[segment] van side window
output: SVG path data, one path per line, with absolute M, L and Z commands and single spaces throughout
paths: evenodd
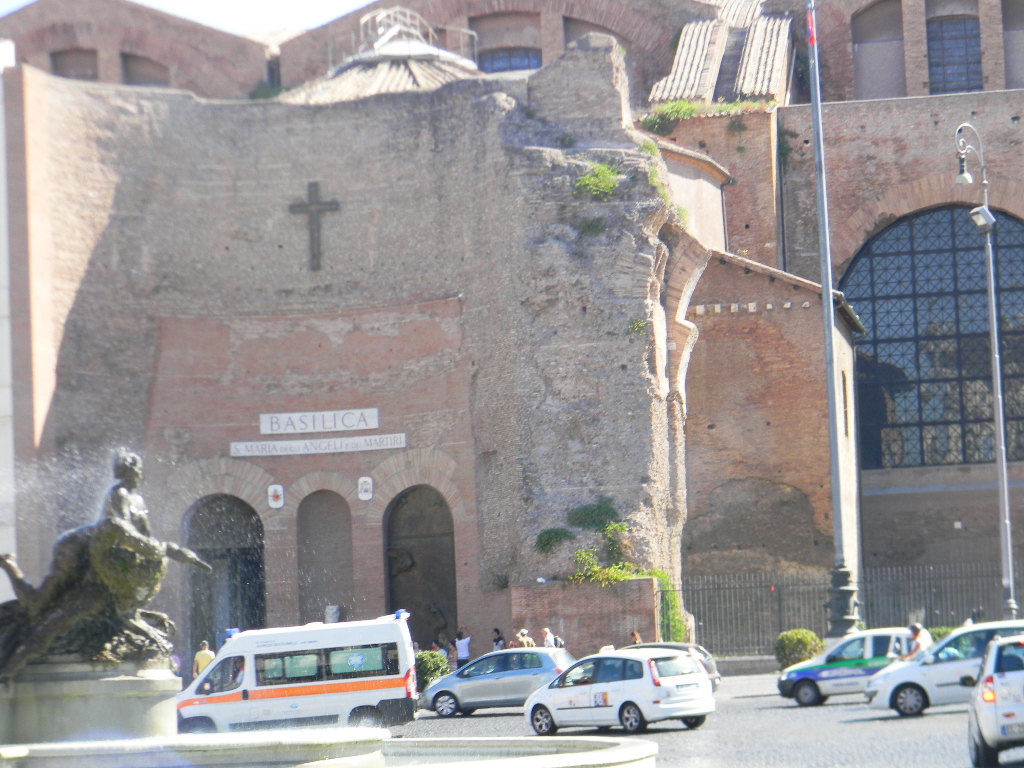
M 257 678 L 257 685 L 278 685 L 294 683 L 312 682 L 319 679 L 320 653 L 306 651 L 301 653 L 269 655 L 260 655 L 256 656 Z
M 327 655 L 326 679 L 345 679 L 397 675 L 399 671 L 398 648 L 396 643 L 329 649 Z

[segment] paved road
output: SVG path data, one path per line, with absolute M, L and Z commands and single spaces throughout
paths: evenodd
M 860 696 L 833 697 L 822 707 L 800 708 L 778 696 L 773 675 L 726 677 L 717 695 L 718 710 L 699 730 L 689 731 L 677 723 L 653 725 L 643 737 L 659 743 L 658 768 L 751 768 L 848 766 L 858 768 L 891 768 L 896 765 L 920 768 L 970 768 L 966 748 L 966 710 L 963 704 L 933 708 L 919 718 L 900 718 L 894 713 L 868 709 Z M 427 711 L 414 723 L 392 729 L 395 737 L 492 736 L 523 736 L 533 733 L 518 709 L 482 710 L 471 716 L 442 719 Z M 1024 768 L 1024 748 L 1003 753 L 1001 764 Z M 573 730 L 569 733 L 595 735 L 596 731 Z

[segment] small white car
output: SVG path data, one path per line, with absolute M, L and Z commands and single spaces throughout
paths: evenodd
M 962 677 L 976 674 L 985 648 L 994 637 L 1024 633 L 1024 619 L 978 623 L 959 627 L 946 637 L 911 660 L 894 662 L 870 678 L 865 690 L 871 708 L 884 709 L 891 708 L 903 716 L 921 715 L 928 706 L 967 702 L 970 691 L 959 683 Z
M 641 732 L 652 722 L 679 719 L 691 730 L 700 727 L 715 707 L 711 680 L 703 666 L 688 653 L 662 647 L 611 651 L 585 657 L 527 699 L 523 712 L 533 729 L 538 735 L 552 735 L 561 727 L 605 728 L 620 725 L 629 733 Z
M 1001 750 L 1024 745 L 1024 635 L 1014 635 L 1004 638 L 998 638 L 988 646 L 977 675 L 965 675 L 960 682 L 965 688 L 972 689 L 968 712 L 968 749 L 972 764 L 978 768 L 999 765 L 998 755 Z

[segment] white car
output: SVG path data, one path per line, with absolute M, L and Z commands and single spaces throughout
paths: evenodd
M 1024 619 L 971 624 L 957 628 L 949 635 L 911 660 L 894 662 L 870 678 L 865 690 L 870 706 L 877 709 L 891 708 L 903 716 L 919 715 L 929 706 L 967 702 L 970 691 L 959 683 L 962 677 L 976 674 L 985 649 L 992 637 L 1024 633 Z
M 690 729 L 699 728 L 715 707 L 711 680 L 703 666 L 690 655 L 673 649 L 647 648 L 611 651 L 584 657 L 550 683 L 534 692 L 526 701 L 524 713 L 533 730 L 540 735 L 552 735 L 561 727 L 589 727 L 604 728 L 620 725 L 629 733 L 642 732 L 650 722 L 679 719 Z
M 979 768 L 998 765 L 998 755 L 1001 750 L 1024 745 L 1024 635 L 1015 635 L 999 639 L 988 646 L 977 676 L 971 675 L 961 678 L 961 684 L 972 690 L 968 711 L 968 748 L 972 764 Z

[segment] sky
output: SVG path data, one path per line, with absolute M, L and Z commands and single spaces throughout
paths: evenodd
M 241 35 L 263 35 L 289 30 L 311 29 L 368 4 L 371 0 L 257 0 L 131 0 L 138 3 L 228 32 Z M 0 0 L 0 17 L 29 4 L 29 0 Z

